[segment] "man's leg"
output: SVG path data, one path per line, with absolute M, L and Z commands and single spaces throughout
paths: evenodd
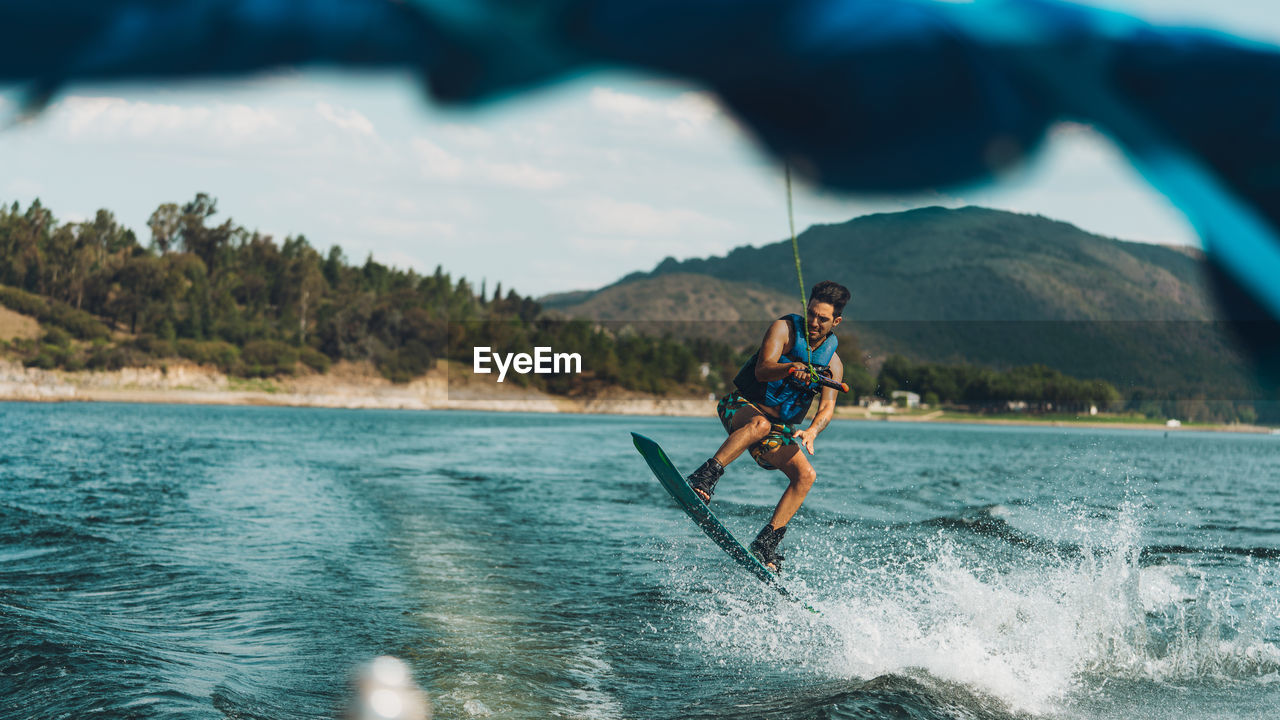
M 705 502 L 709 502 L 714 487 L 725 467 L 736 459 L 752 445 L 761 441 L 768 435 L 772 427 L 772 421 L 752 406 L 744 404 L 735 411 L 729 421 L 729 435 L 715 454 L 693 473 L 687 479 L 692 489 Z
M 770 523 L 775 528 L 785 527 L 800 507 L 816 479 L 816 472 L 805 456 L 801 445 L 795 444 L 781 447 L 770 453 L 765 454 L 764 459 L 784 473 L 790 482 L 779 501 L 776 507 Z
M 777 549 L 786 531 L 787 525 L 803 502 L 816 477 L 816 473 L 804 455 L 800 445 L 794 444 L 781 447 L 764 455 L 763 459 L 783 472 L 790 482 L 776 506 L 772 519 L 760 532 L 752 543 L 750 549 L 766 567 L 775 572 L 779 572 L 783 558 Z

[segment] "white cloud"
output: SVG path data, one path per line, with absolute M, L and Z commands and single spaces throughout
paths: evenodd
M 491 133 L 473 125 L 450 123 L 439 126 L 437 130 L 440 136 L 448 140 L 451 145 L 476 149 L 486 149 L 494 146 L 494 139 Z
M 257 138 L 286 129 L 284 123 L 274 111 L 242 105 L 219 105 L 214 106 L 210 115 L 211 127 L 215 135 L 229 141 L 238 141 Z
M 324 102 L 317 102 L 314 109 L 325 119 L 341 129 L 357 135 L 372 137 L 376 135 L 373 123 L 365 116 L 356 110 L 334 106 Z
M 441 221 L 383 217 L 376 216 L 365 219 L 360 225 L 372 234 L 390 238 L 424 241 L 453 238 L 457 236 L 457 226 L 451 223 Z
M 565 175 L 557 171 L 537 167 L 528 163 L 515 163 L 495 162 L 479 159 L 469 161 L 425 138 L 417 137 L 410 142 L 424 176 L 429 178 L 445 180 L 468 180 L 481 185 L 511 187 L 532 190 L 547 190 L 561 187 L 566 181 Z
M 136 138 L 142 138 L 169 131 L 206 122 L 209 114 L 206 108 L 187 109 L 173 105 L 162 105 L 143 102 L 131 102 L 120 98 L 108 97 L 86 97 L 72 96 L 58 104 L 57 112 L 73 139 L 87 136 L 126 135 Z
M 677 131 L 691 135 L 705 128 L 719 116 L 720 112 L 717 102 L 709 95 L 705 93 L 686 92 L 667 104 L 665 109 L 666 115 L 677 122 Z
M 597 198 L 581 204 L 577 217 L 581 230 L 589 233 L 638 237 L 688 236 L 695 233 L 717 233 L 726 231 L 732 227 L 729 223 L 694 211 L 680 208 L 662 209 L 638 202 L 617 201 L 610 198 Z
M 245 105 L 217 103 L 206 106 L 185 106 L 126 100 L 122 98 L 71 96 L 58 103 L 53 112 L 56 122 L 67 135 L 76 140 L 106 140 L 125 139 L 151 142 L 168 139 L 204 139 L 228 145 L 235 145 L 268 140 L 280 136 L 290 128 L 275 111 Z
M 425 138 L 418 137 L 411 140 L 411 146 L 419 161 L 420 168 L 426 177 L 445 179 L 454 179 L 461 176 L 464 169 L 463 162 L 456 156 Z
M 703 131 L 721 114 L 717 103 L 710 94 L 702 92 L 685 92 L 671 99 L 657 100 L 618 91 L 605 87 L 595 87 L 590 92 L 589 101 L 592 107 L 600 112 L 633 123 L 645 123 L 664 122 L 671 124 L 676 133 L 683 137 L 692 137 Z
M 631 94 L 621 92 L 605 87 L 596 87 L 591 90 L 590 97 L 590 103 L 594 109 L 630 120 L 661 114 L 661 104 L 657 101 Z
M 479 167 L 483 177 L 493 183 L 505 186 L 534 190 L 547 190 L 559 187 L 565 183 L 565 176 L 557 171 L 541 169 L 525 163 L 516 164 L 496 163 L 482 163 Z

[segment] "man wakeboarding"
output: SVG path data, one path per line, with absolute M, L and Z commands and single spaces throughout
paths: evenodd
M 844 368 L 836 353 L 837 339 L 834 333 L 851 292 L 835 282 L 825 281 L 813 285 L 804 317 L 793 313 L 771 323 L 758 350 L 745 364 L 734 379 L 735 389 L 720 400 L 716 411 L 729 436 L 712 457 L 686 478 L 691 488 L 708 504 L 725 467 L 747 450 L 761 468 L 781 471 L 790 480 L 770 519 L 750 545 L 750 552 L 774 573 L 779 572 L 784 558 L 777 549 L 789 522 L 803 502 L 817 475 L 801 449 L 813 455 L 815 438 L 827 427 L 834 413 L 837 390 L 816 380 L 815 373 L 840 383 Z M 814 396 L 821 393 L 817 414 L 806 429 L 796 427 L 806 417 Z

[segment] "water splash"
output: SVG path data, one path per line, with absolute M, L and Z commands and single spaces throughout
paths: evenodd
M 1012 562 L 991 552 L 969 534 L 937 531 L 931 536 L 898 538 L 876 556 L 844 564 L 845 575 L 819 591 L 825 622 L 807 623 L 782 610 L 762 616 L 758 606 L 725 598 L 698 617 L 698 634 L 709 647 L 749 662 L 764 662 L 852 680 L 914 673 L 962 685 L 1016 712 L 1044 713 L 1059 709 L 1077 694 L 1091 692 L 1113 680 L 1142 681 L 1171 685 L 1199 682 L 1269 682 L 1280 678 L 1280 648 L 1276 643 L 1276 563 L 1251 560 L 1246 587 L 1221 584 L 1209 569 L 1185 565 L 1142 565 L 1140 506 L 1125 502 L 1111 520 L 1080 517 L 1076 527 L 1085 540 L 1069 551 L 1028 551 L 1024 546 Z

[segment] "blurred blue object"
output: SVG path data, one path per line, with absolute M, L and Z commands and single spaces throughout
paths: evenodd
M 626 67 L 690 79 L 715 91 L 771 151 L 822 185 L 850 191 L 900 191 L 982 181 L 1036 149 L 1050 123 L 1063 118 L 1090 123 L 1111 134 L 1145 176 L 1187 214 L 1205 240 L 1223 310 L 1266 375 L 1280 376 L 1280 168 L 1280 55 L 1276 48 L 1202 30 L 1157 28 L 1124 15 L 1048 0 L 651 0 L 166 0 L 0 0 L 0 26 L 7 30 L 0 46 L 0 80 L 30 82 L 34 98 L 44 98 L 64 82 L 90 78 L 163 77 L 245 73 L 278 65 L 311 63 L 417 68 L 440 100 L 472 102 L 491 99 L 595 65 Z

